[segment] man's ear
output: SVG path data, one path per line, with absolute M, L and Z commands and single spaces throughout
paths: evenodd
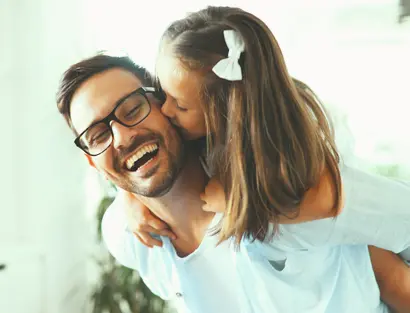
M 96 169 L 95 163 L 93 161 L 91 156 L 85 153 L 84 154 L 90 166 L 95 168 Z

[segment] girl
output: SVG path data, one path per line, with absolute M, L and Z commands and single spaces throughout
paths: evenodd
M 410 201 L 410 185 L 366 174 L 346 166 L 340 160 L 335 144 L 330 123 L 318 98 L 307 86 L 289 75 L 279 47 L 269 28 L 260 20 L 251 14 L 235 8 L 210 7 L 171 24 L 163 35 L 157 65 L 157 74 L 166 98 L 162 110 L 180 130 L 186 140 L 195 140 L 206 136 L 205 160 L 214 177 L 207 187 L 203 196 L 205 210 L 224 211 L 224 216 L 219 231 L 220 241 L 233 237 L 236 243 L 249 242 L 260 246 L 259 251 L 268 255 L 271 240 L 290 248 L 308 248 L 326 245 L 351 244 L 369 244 L 398 253 L 410 247 L 410 214 L 408 210 Z M 371 255 L 375 272 L 384 283 L 380 283 L 385 302 L 393 302 L 399 308 L 410 308 L 409 272 L 402 262 L 392 262 L 406 281 L 395 284 L 387 273 L 392 273 L 379 250 L 372 248 Z M 137 204 L 131 194 L 119 193 L 129 201 L 130 223 L 138 238 L 148 246 L 162 244 L 158 241 L 147 234 L 174 235 L 144 207 Z M 399 291 L 408 293 L 397 301 Z M 291 225 L 282 224 L 294 224 L 321 219 L 322 221 Z M 300 237 L 285 236 L 297 233 Z M 391 260 L 396 256 L 387 253 Z

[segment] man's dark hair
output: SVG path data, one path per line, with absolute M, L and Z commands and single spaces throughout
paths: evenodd
M 56 98 L 58 110 L 64 117 L 70 127 L 75 131 L 72 126 L 71 119 L 70 109 L 72 97 L 78 88 L 86 81 L 95 75 L 114 68 L 120 68 L 128 71 L 134 74 L 141 81 L 144 86 L 153 86 L 153 80 L 151 74 L 144 68 L 134 63 L 129 57 L 123 56 L 111 56 L 103 54 L 99 54 L 83 60 L 73 65 L 63 74 L 57 93 Z

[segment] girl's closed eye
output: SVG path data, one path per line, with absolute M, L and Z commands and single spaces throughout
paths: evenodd
M 202 76 L 197 73 L 186 71 L 177 58 L 167 56 L 161 53 L 157 62 L 158 73 L 158 78 L 161 83 L 162 90 L 166 93 L 167 98 L 161 108 L 161 112 L 170 119 L 173 124 L 177 126 L 185 140 L 195 140 L 206 136 L 208 132 L 205 121 L 203 107 L 205 107 L 201 95 L 203 80 Z
M 181 105 L 175 98 L 175 104 L 177 109 L 183 112 L 185 112 L 188 110 L 182 106 Z

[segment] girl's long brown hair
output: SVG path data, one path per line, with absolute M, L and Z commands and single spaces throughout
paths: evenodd
M 204 105 L 203 109 L 208 130 L 213 135 L 208 136 L 208 153 L 209 159 L 224 187 L 227 197 L 227 210 L 220 229 L 221 241 L 234 236 L 237 244 L 244 236 L 253 239 L 265 240 L 269 233 L 269 222 L 277 227 L 279 215 L 294 216 L 298 213 L 300 203 L 307 190 L 317 185 L 325 168 L 329 169 L 336 187 L 335 212 L 341 201 L 341 180 L 338 166 L 339 156 L 336 149 L 331 125 L 319 100 L 308 86 L 289 75 L 279 46 L 271 31 L 262 21 L 253 15 L 238 8 L 222 7 L 208 7 L 171 24 L 164 34 L 163 41 L 188 70 L 196 71 L 203 76 L 202 96 Z M 240 59 L 243 77 L 242 81 L 227 81 L 216 76 L 210 69 L 221 59 L 227 57 L 228 51 L 222 32 L 227 29 L 235 30 L 243 37 L 246 47 Z

